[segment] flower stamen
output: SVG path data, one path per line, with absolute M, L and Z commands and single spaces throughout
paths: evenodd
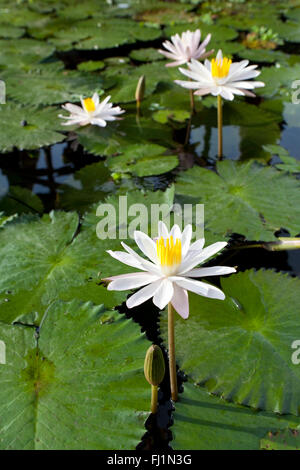
M 96 108 L 95 104 L 92 98 L 87 98 L 83 100 L 84 106 L 86 111 L 89 112 L 94 112 Z
M 165 241 L 163 237 L 156 241 L 158 258 L 162 267 L 170 267 L 179 265 L 181 262 L 182 253 L 181 252 L 181 240 L 177 238 L 174 244 L 173 236 L 169 236 L 171 237 Z
M 223 59 L 219 58 L 220 59 L 212 59 L 211 64 L 211 72 L 213 77 L 216 78 L 222 78 L 226 77 L 229 73 L 230 67 L 232 63 L 232 60 L 225 57 Z

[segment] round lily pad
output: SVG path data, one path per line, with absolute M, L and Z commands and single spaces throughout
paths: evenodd
M 230 401 L 257 409 L 271 411 L 283 414 L 300 415 L 300 368 L 292 362 L 293 342 L 300 337 L 300 328 L 298 320 L 298 307 L 300 299 L 300 280 L 281 273 L 265 270 L 256 271 L 250 270 L 221 279 L 221 287 L 227 297 L 222 301 L 209 299 L 193 294 L 189 294 L 190 306 L 190 317 L 185 321 L 177 314 L 175 327 L 176 347 L 176 355 L 179 366 L 193 381 L 206 387 L 209 391 Z M 167 341 L 167 323 L 165 314 L 161 321 L 161 334 L 166 345 Z

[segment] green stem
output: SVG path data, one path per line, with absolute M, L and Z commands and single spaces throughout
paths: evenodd
M 223 129 L 222 128 L 223 124 L 222 107 L 222 100 L 221 95 L 218 95 L 217 100 L 218 98 L 218 158 L 221 159 L 223 154 L 223 137 L 222 133 Z
M 169 359 L 170 385 L 171 387 L 171 397 L 174 402 L 176 402 L 178 398 L 177 379 L 176 369 L 175 350 L 175 344 L 174 321 L 174 310 L 170 302 L 168 305 L 168 337 Z
M 157 413 L 158 403 L 158 386 L 154 385 L 151 385 L 151 413 L 155 414 Z
M 191 110 L 191 114 L 194 114 L 195 113 L 195 109 L 194 96 L 193 91 L 194 90 L 190 89 L 190 96 Z

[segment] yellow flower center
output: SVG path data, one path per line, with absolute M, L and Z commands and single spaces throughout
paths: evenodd
M 83 100 L 84 105 L 85 109 L 87 112 L 91 112 L 95 111 L 96 107 L 95 108 L 95 104 L 92 98 L 87 98 Z
M 230 67 L 233 61 L 225 57 L 222 59 L 212 59 L 211 64 L 211 72 L 213 77 L 216 78 L 223 78 L 227 76 L 229 72 Z
M 181 252 L 181 240 L 177 238 L 174 244 L 173 236 L 169 236 L 171 237 L 165 241 L 163 237 L 156 241 L 157 249 L 157 253 L 160 263 L 162 267 L 171 267 L 176 266 L 180 264 L 182 255 Z

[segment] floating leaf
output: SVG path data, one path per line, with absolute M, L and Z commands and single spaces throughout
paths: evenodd
M 82 213 L 88 209 L 90 205 L 96 202 L 100 202 L 105 197 L 109 191 L 113 190 L 114 184 L 110 179 L 110 173 L 106 167 L 105 167 L 103 162 L 100 162 L 92 164 L 86 166 L 77 172 L 62 185 L 59 188 L 59 206 L 67 210 L 76 210 Z
M 6 215 L 10 215 L 26 213 L 42 213 L 44 208 L 43 209 L 43 204 L 39 197 L 31 192 L 31 191 L 25 188 L 17 186 L 10 186 L 9 191 L 3 198 L 0 198 L 0 210 L 4 211 Z
M 171 145 L 172 141 L 172 132 L 170 128 L 166 126 L 162 126 L 150 119 L 141 117 L 138 121 L 135 116 L 126 115 L 123 120 L 111 123 L 105 128 L 98 128 L 90 126 L 83 128 L 77 129 L 79 143 L 90 153 L 101 156 L 112 155 L 122 152 L 129 145 L 134 144 L 138 141 L 140 143 L 158 143 L 164 145 Z
M 75 300 L 69 303 L 55 302 L 45 313 L 38 340 L 33 328 L 0 324 L 0 337 L 6 346 L 6 364 L 1 365 L 2 386 L 0 396 L 1 426 L 0 448 L 9 450 L 38 449 L 66 450 L 77 449 L 134 449 L 140 440 L 144 431 L 143 425 L 148 413 L 148 387 L 143 375 L 143 362 L 148 343 L 135 324 L 116 313 L 105 311 L 104 306 L 94 306 L 90 303 L 82 304 Z
M 296 338 L 300 338 L 300 328 L 298 318 L 298 307 L 300 299 L 300 281 L 283 274 L 264 270 L 256 271 L 250 270 L 221 279 L 221 286 L 227 298 L 223 301 L 209 299 L 190 293 L 190 317 L 186 321 L 177 315 L 175 328 L 177 361 L 181 369 L 195 382 L 206 387 L 211 392 L 236 403 L 274 412 L 298 415 L 300 411 L 300 367 L 292 363 L 292 345 Z M 167 330 L 166 315 L 164 315 L 161 324 L 161 330 L 165 345 L 167 342 Z
M 167 149 L 159 145 L 153 144 L 147 144 L 143 145 L 135 144 L 127 147 L 125 151 L 121 155 L 110 157 L 107 164 L 110 170 L 118 173 L 121 172 L 129 172 L 141 177 L 153 175 L 158 175 L 172 170 L 179 164 L 177 155 L 164 155 Z
M 81 62 L 77 67 L 77 69 L 80 71 L 87 72 L 91 72 L 101 70 L 104 68 L 105 68 L 105 63 L 102 61 L 97 61 L 89 60 L 91 61 Z
M 5 73 L 4 77 L 6 81 L 6 91 L 8 96 L 22 103 L 35 106 L 79 101 L 81 95 L 85 97 L 92 96 L 95 91 L 102 95 L 101 87 L 104 83 L 98 76 L 81 72 L 66 70 L 59 70 L 55 67 L 45 67 L 34 70 L 30 70 L 27 74 L 25 71 L 17 73 L 14 69 Z
M 0 302 L 1 308 L 0 321 L 9 323 L 22 316 L 37 313 L 36 325 L 38 324 L 46 307 L 55 299 L 70 300 L 74 298 L 84 299 L 90 294 L 90 300 L 112 307 L 122 302 L 126 297 L 126 292 L 109 292 L 101 283 L 101 277 L 118 274 L 128 267 L 112 260 L 106 252 L 107 249 L 119 248 L 119 240 L 98 240 L 96 233 L 96 225 L 82 231 L 77 235 L 79 220 L 76 213 L 53 212 L 48 215 L 44 215 L 41 219 L 20 221 L 8 224 L 0 232 Z
M 2 152 L 6 152 L 10 151 L 15 147 L 21 150 L 26 149 L 34 149 L 60 142 L 64 139 L 64 135 L 57 131 L 64 129 L 61 125 L 61 121 L 58 117 L 59 111 L 55 108 L 47 108 L 39 109 L 32 107 L 22 107 L 12 103 L 8 103 L 4 106 L 0 106 L 0 119 L 2 124 L 0 131 L 0 148 Z
M 23 38 L 18 40 L 14 39 L 0 39 L 0 65 L 7 67 L 13 67 L 24 68 L 37 63 L 46 58 L 52 55 L 55 49 L 53 46 L 45 42 L 35 40 L 26 38 Z
M 174 450 L 259 450 L 265 441 L 262 437 L 272 430 L 276 436 L 277 432 L 285 434 L 288 427 L 298 428 L 300 424 L 300 419 L 290 415 L 281 416 L 264 412 L 258 412 L 249 408 L 232 404 L 211 395 L 199 387 L 191 383 L 184 383 L 184 390 L 176 404 L 176 409 L 174 415 L 174 423 L 171 429 L 174 437 L 170 444 Z
M 176 193 L 188 197 L 192 197 L 201 203 L 205 203 L 205 220 L 207 228 L 222 238 L 227 237 L 234 233 L 245 235 L 248 240 L 258 240 L 271 241 L 276 239 L 274 233 L 281 228 L 288 230 L 293 237 L 300 232 L 300 209 L 299 205 L 300 191 L 300 183 L 293 177 L 253 162 L 241 164 L 231 161 L 224 161 L 217 164 L 218 174 L 203 168 L 195 167 L 179 175 L 176 186 Z M 288 207 L 285 201 L 289 201 Z
M 157 49 L 151 48 L 141 48 L 143 49 L 139 49 L 131 51 L 129 55 L 131 59 L 141 62 L 150 62 L 164 59 L 163 55 L 159 53 Z

